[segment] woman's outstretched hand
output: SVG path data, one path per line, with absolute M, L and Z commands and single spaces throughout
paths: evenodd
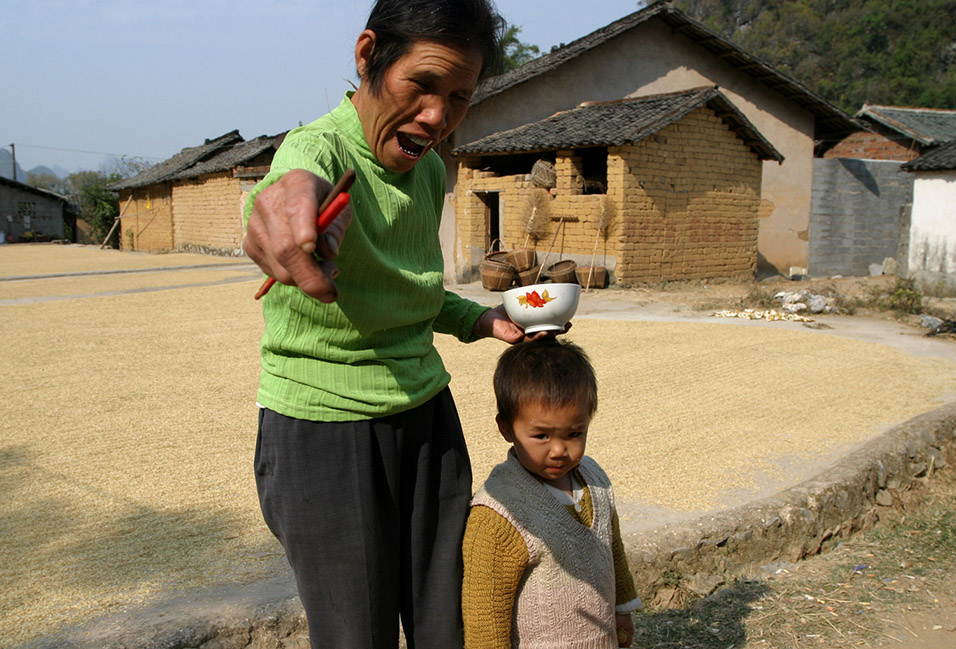
M 336 256 L 345 233 L 351 221 L 351 210 L 348 206 L 325 230 L 320 237 L 317 231 L 318 209 L 333 187 L 331 183 L 305 170 L 295 169 L 285 174 L 280 180 L 261 191 L 256 198 L 243 246 L 247 255 L 268 275 L 285 284 L 298 286 L 303 292 L 323 302 L 334 302 L 338 296 L 338 290 L 334 280 L 339 270 L 332 261 Z M 323 261 L 317 262 L 313 254 L 317 251 Z

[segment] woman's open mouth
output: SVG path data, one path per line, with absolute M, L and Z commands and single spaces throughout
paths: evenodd
M 421 156 L 432 142 L 432 139 L 423 138 L 416 136 L 399 132 L 397 135 L 398 144 L 403 153 L 412 157 L 417 158 Z

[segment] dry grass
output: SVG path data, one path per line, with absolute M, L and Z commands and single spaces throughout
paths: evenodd
M 163 598 L 163 594 L 225 581 L 250 582 L 285 567 L 279 547 L 260 520 L 251 467 L 255 434 L 255 400 L 261 315 L 252 297 L 261 277 L 245 263 L 233 267 L 89 277 L 0 282 L 0 332 L 8 343 L 0 373 L 7 395 L 0 407 L 0 611 L 0 639 L 15 645 L 75 622 Z M 690 511 L 719 506 L 730 496 L 777 488 L 781 464 L 797 461 L 811 468 L 890 425 L 937 406 L 939 396 L 956 391 L 954 363 L 914 359 L 894 349 L 791 328 L 776 329 L 682 323 L 621 322 L 580 319 L 570 335 L 591 353 L 599 374 L 602 401 L 588 448 L 614 479 L 620 502 Z M 494 430 L 490 376 L 501 344 L 489 340 L 466 346 L 443 337 L 437 342 L 450 370 L 478 481 L 504 456 L 505 445 Z M 184 266 L 227 261 L 193 255 L 131 255 L 82 247 L 0 246 L 0 278 L 76 270 Z
M 921 493 L 924 503 L 910 502 L 905 510 L 886 511 L 880 527 L 845 542 L 827 553 L 796 564 L 770 565 L 760 577 L 740 581 L 679 610 L 652 611 L 636 616 L 638 646 L 648 648 L 681 647 L 687 649 L 833 648 L 916 645 L 925 649 L 951 647 L 956 643 L 956 516 L 952 509 L 956 485 L 951 469 L 948 474 L 932 476 Z

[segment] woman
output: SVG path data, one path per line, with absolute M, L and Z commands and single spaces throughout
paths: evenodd
M 438 229 L 444 196 L 445 168 L 433 148 L 457 126 L 480 79 L 494 66 L 504 23 L 489 0 L 378 0 L 354 48 L 360 88 L 347 94 L 340 106 L 314 123 L 290 132 L 277 152 L 270 172 L 250 196 L 246 253 L 278 283 L 265 298 L 256 476 L 264 519 L 285 547 L 308 619 L 312 647 L 396 647 L 399 615 L 410 647 L 460 648 L 460 543 L 471 490 L 470 466 L 455 406 L 447 387 L 449 377 L 432 343 L 433 332 L 453 334 L 465 342 L 490 335 L 514 344 L 525 334 L 499 310 L 491 310 L 444 291 Z M 316 207 L 348 167 L 357 170 L 350 207 L 316 240 Z M 326 261 L 314 262 L 314 250 Z

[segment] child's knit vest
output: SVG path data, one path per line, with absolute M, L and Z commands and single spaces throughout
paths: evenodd
M 517 593 L 512 620 L 512 646 L 524 649 L 611 649 L 617 647 L 615 620 L 615 579 L 612 550 L 612 528 L 613 496 L 607 476 L 594 460 L 585 456 L 578 468 L 591 493 L 594 513 L 591 528 L 584 526 L 520 464 L 513 452 L 509 452 L 507 461 L 494 468 L 485 484 L 473 499 L 472 504 L 490 507 L 514 525 L 526 542 L 529 554 L 529 566 Z

